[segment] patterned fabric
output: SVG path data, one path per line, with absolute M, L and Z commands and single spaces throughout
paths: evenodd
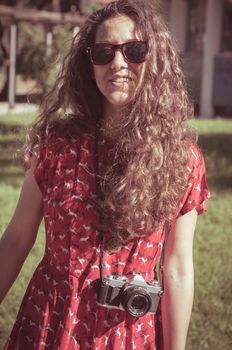
M 34 273 L 25 295 L 13 329 L 5 348 L 9 350 L 55 349 L 66 350 L 79 349 L 83 350 L 124 349 L 128 350 L 137 349 L 156 350 L 156 339 L 161 340 L 161 334 L 155 330 L 156 316 L 148 314 L 140 318 L 135 318 L 128 315 L 122 310 L 110 309 L 100 306 L 96 302 L 96 281 L 99 277 L 99 248 L 100 238 L 97 230 L 98 218 L 95 206 L 96 194 L 96 187 L 94 170 L 95 144 L 94 137 L 88 134 L 67 139 L 64 132 L 53 130 L 48 136 L 44 144 L 34 175 L 43 195 L 43 205 L 46 234 L 46 242 L 45 255 Z M 153 232 L 140 240 L 132 241 L 116 253 L 105 252 L 104 259 L 104 275 L 115 273 L 130 276 L 136 274 L 142 275 L 146 281 L 154 280 L 154 268 L 159 257 L 163 242 L 163 225 L 158 232 Z M 205 203 L 208 193 L 205 175 L 204 161 L 198 148 L 194 145 L 188 169 L 188 180 L 189 186 L 180 204 L 178 215 L 182 215 L 194 208 L 200 213 L 206 210 Z M 108 161 L 112 158 L 110 142 L 101 137 L 99 144 L 99 170 L 104 173 Z M 104 240 L 105 247 L 110 237 L 110 233 L 105 231 Z

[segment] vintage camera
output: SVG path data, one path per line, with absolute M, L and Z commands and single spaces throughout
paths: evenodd
M 99 280 L 98 291 L 98 304 L 99 304 L 105 307 L 126 310 L 128 314 L 135 317 L 139 317 L 149 313 L 155 314 L 159 303 L 160 297 L 162 294 L 162 289 L 158 280 L 153 280 L 150 282 L 146 283 L 142 276 L 138 275 L 134 275 L 130 280 L 125 276 L 115 275 L 110 275 L 102 279 L 104 280 Z

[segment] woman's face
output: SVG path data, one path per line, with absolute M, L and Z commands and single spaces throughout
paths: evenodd
M 131 102 L 142 83 L 145 72 L 145 62 L 137 64 L 138 63 L 132 63 L 125 59 L 120 49 L 115 51 L 115 55 L 112 61 L 103 65 L 93 65 L 95 81 L 104 98 L 104 113 L 111 113 L 117 110 Z M 142 40 L 140 33 L 138 31 L 133 20 L 126 16 L 118 16 L 106 20 L 97 28 L 95 43 L 101 43 L 122 44 L 134 40 Z

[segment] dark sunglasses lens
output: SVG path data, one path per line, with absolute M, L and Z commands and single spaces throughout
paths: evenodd
M 124 54 L 129 61 L 136 63 L 140 63 L 145 61 L 148 50 L 148 47 L 146 42 L 138 42 L 140 41 L 136 42 L 126 43 L 123 48 L 124 52 Z
M 108 63 L 113 59 L 114 55 L 114 51 L 112 47 L 112 46 L 105 44 L 97 44 L 92 46 L 92 59 L 94 64 L 96 64 L 103 65 Z

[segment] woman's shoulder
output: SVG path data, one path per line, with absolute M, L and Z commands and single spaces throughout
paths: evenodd
M 83 142 L 86 137 L 91 136 L 91 132 L 88 132 L 87 129 L 82 127 L 75 118 L 71 118 L 66 120 L 59 120 L 52 123 L 48 125 L 45 131 L 42 136 L 42 143 L 47 147 L 51 149 L 54 148 L 60 148 L 69 146 L 75 143 L 76 145 Z
M 78 122 L 72 119 L 68 120 L 63 120 L 54 122 L 49 124 L 43 132 L 41 133 L 38 146 L 37 158 L 44 163 L 44 162 L 48 162 L 52 164 L 57 161 L 60 157 L 67 158 L 71 155 L 78 155 L 82 148 L 83 147 L 89 151 L 91 151 L 94 147 L 94 138 L 93 133 L 88 133 L 86 129 L 79 127 Z
M 188 160 L 187 169 L 190 174 L 192 174 L 201 170 L 205 171 L 205 163 L 203 155 L 199 146 L 195 143 L 191 143 L 189 149 L 189 155 Z
M 209 191 L 206 178 L 206 172 L 204 158 L 200 149 L 197 144 L 191 144 L 189 148 L 189 157 L 187 167 L 187 178 L 186 180 L 187 184 L 185 192 L 180 202 L 179 211 L 178 215 L 183 215 L 194 208 L 197 210 L 198 214 L 200 214 L 206 211 L 206 201 L 209 196 Z

